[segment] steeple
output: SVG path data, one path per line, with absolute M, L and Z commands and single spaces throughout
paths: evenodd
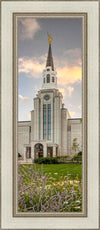
M 42 88 L 47 89 L 56 88 L 57 86 L 57 81 L 56 72 L 54 68 L 52 53 L 51 43 L 52 39 L 52 36 L 48 34 L 49 46 L 48 54 L 46 63 L 46 67 L 43 72 L 43 83 Z
M 52 38 L 49 34 L 49 47 L 47 60 L 46 65 L 46 67 L 51 66 L 52 70 L 54 70 L 54 67 L 52 54 L 51 42 Z M 50 40 L 50 38 L 51 38 L 51 39 Z

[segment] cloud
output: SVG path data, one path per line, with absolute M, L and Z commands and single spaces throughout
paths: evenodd
M 69 98 L 71 96 L 73 91 L 74 91 L 74 88 L 69 86 L 67 87 L 68 93 Z
M 54 58 L 55 62 L 55 65 L 57 70 L 58 84 L 62 86 L 76 83 L 77 82 L 81 82 L 82 78 L 82 68 L 81 53 L 81 49 L 77 48 L 73 49 L 71 49 L 64 51 L 62 55 L 58 57 L 56 57 Z
M 60 88 L 62 87 L 58 87 L 59 90 L 62 94 L 64 98 L 69 97 L 71 97 L 72 93 L 74 90 L 74 88 L 70 86 L 66 87 L 67 88 L 64 87 Z
M 33 18 L 22 18 L 24 19 L 19 19 L 19 35 L 20 39 L 24 40 L 27 39 L 32 39 L 39 30 L 41 30 L 40 24 L 38 23 L 37 19 Z
M 71 108 L 74 106 L 70 103 L 69 106 Z
M 80 83 L 82 79 L 82 73 L 81 60 L 79 65 L 79 57 L 80 49 L 76 49 L 72 50 L 68 50 L 66 51 L 66 55 L 68 54 L 70 57 L 69 61 L 67 55 L 67 60 L 64 59 L 65 57 L 63 53 L 62 57 L 63 58 L 59 57 L 59 60 L 57 56 L 56 58 L 55 56 L 54 61 L 57 71 L 57 79 L 58 83 L 62 89 L 62 86 L 67 86 L 75 83 L 78 82 Z M 43 70 L 45 67 L 46 62 L 47 54 L 43 54 L 45 55 L 38 57 L 29 58 L 31 57 L 23 57 L 19 58 L 18 63 L 18 67 L 19 73 L 25 73 L 27 77 L 40 78 L 43 72 Z M 69 88 L 69 92 L 70 91 L 68 94 L 70 97 L 71 93 L 71 88 Z M 71 62 L 71 55 L 73 58 L 73 65 Z
M 39 59 L 26 57 L 20 58 L 19 57 L 18 64 L 18 69 L 19 73 L 23 73 L 27 74 L 27 77 L 31 77 L 30 76 L 35 78 L 39 78 L 42 74 L 43 70 L 45 66 L 44 60 L 42 55 L 42 59 L 41 56 Z
M 35 84 L 33 91 L 36 96 L 37 92 L 42 88 L 40 87 L 36 85 Z
M 82 106 L 80 104 L 78 107 L 79 110 L 82 110 Z
M 81 67 L 75 66 L 71 67 L 66 66 L 59 68 L 58 69 L 58 84 L 63 85 L 73 84 L 77 82 L 81 82 L 82 78 L 82 71 Z
M 81 50 L 80 48 L 77 48 L 73 49 L 65 50 L 59 57 L 58 59 L 58 57 L 54 57 L 55 63 L 57 67 L 65 67 L 63 66 L 71 67 L 76 66 L 81 67 L 82 65 Z
M 74 116 L 76 112 L 74 111 L 70 111 L 71 118 L 72 117 Z
M 22 95 L 18 95 L 22 102 L 27 103 L 29 101 L 29 97 L 23 97 Z
M 81 56 L 81 49 L 77 48 L 73 49 L 71 49 L 64 51 L 63 56 L 63 57 L 66 61 L 68 66 L 81 66 L 82 65 Z
M 64 88 L 58 88 L 61 93 L 62 93 L 63 97 L 66 97 L 66 92 Z
M 31 114 L 30 111 L 27 115 L 28 118 L 31 119 Z

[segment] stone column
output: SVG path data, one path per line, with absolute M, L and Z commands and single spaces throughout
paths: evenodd
M 63 108 L 61 112 L 61 118 L 62 116 L 61 122 L 62 126 L 61 127 L 61 135 L 62 133 L 61 138 L 61 151 L 62 155 L 67 155 L 67 110 Z
M 33 163 L 34 160 L 34 144 L 32 142 L 31 149 L 31 159 Z
M 41 113 L 40 123 L 41 127 L 40 125 L 41 128 L 40 133 L 40 139 L 43 140 L 43 97 L 41 100 L 41 111 L 40 115 Z
M 53 115 L 54 117 L 53 112 L 53 99 L 52 97 L 51 106 L 51 140 L 53 143 L 53 139 L 55 138 L 53 138 L 54 134 L 53 125 Z
M 57 156 L 56 155 L 56 146 L 53 146 L 53 157 Z
M 54 132 L 55 136 L 54 134 L 55 139 L 54 137 L 54 142 L 58 144 L 59 145 L 61 145 L 61 116 L 60 101 L 60 97 L 55 97 L 54 113 Z
M 39 140 L 39 98 L 35 98 L 34 101 L 34 140 Z
M 34 121 L 34 126 L 33 135 L 35 141 L 36 139 L 36 99 L 34 99 L 34 116 L 33 123 Z
M 39 98 L 37 98 L 37 105 L 36 118 L 36 127 L 37 125 L 36 131 L 37 135 L 36 136 L 36 140 L 39 140 L 39 112 L 40 114 L 39 107 Z
M 46 157 L 47 157 L 47 145 L 45 143 L 43 146 L 43 154 L 44 152 L 43 156 Z
M 56 110 L 57 106 L 57 101 L 55 96 L 54 103 L 54 141 L 56 144 L 56 139 L 57 137 L 56 138 L 57 130 L 57 108 Z
M 26 162 L 27 161 L 26 156 L 26 147 L 24 147 L 24 162 Z
M 32 160 L 33 162 L 35 157 L 34 154 L 35 156 L 34 150 L 34 146 L 32 149 L 33 153 L 32 151 Z

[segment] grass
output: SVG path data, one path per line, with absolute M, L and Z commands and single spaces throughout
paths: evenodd
M 44 164 L 43 167 L 43 174 L 48 173 L 46 174 L 50 176 L 49 177 L 57 178 L 55 179 L 58 180 L 62 177 L 62 179 L 66 176 L 68 176 L 70 180 L 71 179 L 74 180 L 77 176 L 80 181 L 81 181 L 82 177 L 82 165 L 80 164 L 56 164 L 58 165 L 54 164 L 47 164 L 49 165 Z M 29 163 L 28 165 L 20 165 L 20 170 L 24 169 L 23 168 L 23 166 L 25 166 L 25 171 L 27 176 L 25 178 L 26 181 L 29 180 L 28 173 L 29 175 L 29 169 L 31 166 Z M 33 170 L 35 167 L 37 171 L 41 171 L 41 165 L 37 164 L 33 165 Z

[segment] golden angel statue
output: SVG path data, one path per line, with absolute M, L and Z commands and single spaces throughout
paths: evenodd
M 49 38 L 48 37 L 49 43 L 49 45 L 51 45 L 52 37 L 51 35 L 47 33 Z

